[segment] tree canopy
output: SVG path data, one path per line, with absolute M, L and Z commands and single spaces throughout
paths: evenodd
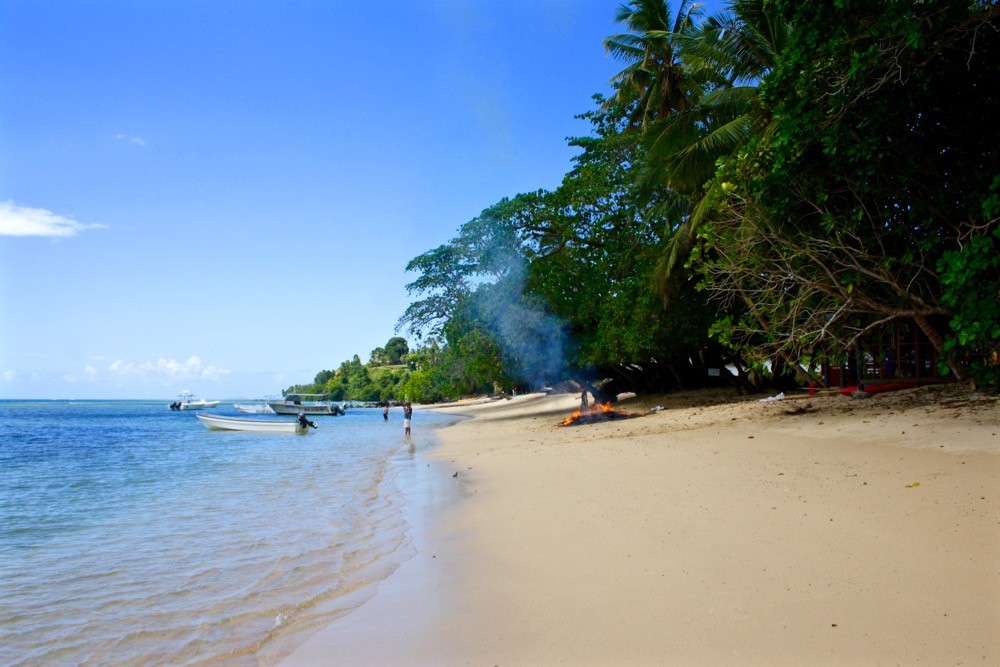
M 768 384 L 823 382 L 817 362 L 876 361 L 888 332 L 910 331 L 932 349 L 939 375 L 996 384 L 1000 376 L 1000 176 L 997 74 L 1000 69 L 1000 10 L 996 1 L 910 0 L 876 4 L 857 0 L 805 4 L 787 0 L 734 0 L 718 15 L 706 16 L 690 1 L 631 0 L 617 12 L 623 31 L 604 40 L 604 49 L 624 64 L 610 96 L 583 113 L 591 132 L 567 141 L 579 151 L 558 188 L 510 195 L 461 226 L 453 239 L 416 257 L 405 267 L 417 276 L 407 287 L 414 300 L 398 323 L 422 344 L 412 351 L 398 337 L 373 352 L 367 371 L 404 360 L 408 376 L 381 393 L 429 400 L 512 387 L 539 387 L 570 378 L 612 397 L 619 390 L 659 391 L 724 382 L 752 390 Z M 348 392 L 357 364 L 315 379 Z
M 568 377 L 659 389 L 710 382 L 705 368 L 727 366 L 745 384 L 754 371 L 778 383 L 785 372 L 806 382 L 817 358 L 842 358 L 891 325 L 912 325 L 930 343 L 948 374 L 995 381 L 997 369 L 988 362 L 998 343 L 997 170 L 996 78 L 998 29 L 996 3 L 937 0 L 884 3 L 842 2 L 818 6 L 783 0 L 736 0 L 718 16 L 703 17 L 694 3 L 632 0 L 616 16 L 626 31 L 605 39 L 604 48 L 626 66 L 614 79 L 615 92 L 583 116 L 591 121 L 591 135 L 569 140 L 580 152 L 559 188 L 505 199 L 462 227 L 456 239 L 415 259 L 408 268 L 422 274 L 408 287 L 419 296 L 400 324 L 445 335 L 445 348 L 462 346 L 462 336 L 491 339 L 492 375 L 529 380 L 514 341 L 537 341 L 540 322 L 551 317 Z M 497 329 L 490 320 L 497 310 L 513 315 L 514 329 Z M 508 305 L 496 310 L 481 306 L 500 293 Z

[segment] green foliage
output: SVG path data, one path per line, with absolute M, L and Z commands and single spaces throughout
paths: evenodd
M 733 0 L 727 12 L 700 22 L 694 3 L 681 2 L 675 15 L 664 0 L 631 0 L 618 12 L 627 32 L 608 38 L 605 48 L 625 63 L 610 101 L 597 97 L 597 109 L 581 116 L 591 122 L 591 133 L 568 142 L 580 151 L 559 187 L 503 199 L 463 225 L 454 239 L 414 258 L 406 268 L 418 275 L 406 288 L 416 298 L 398 322 L 425 344 L 412 350 L 398 336 L 372 352 L 370 365 L 355 359 L 316 377 L 332 395 L 431 401 L 558 379 L 631 378 L 645 372 L 646 388 L 704 381 L 703 367 L 736 363 L 746 384 L 821 357 L 825 351 L 841 352 L 886 326 L 909 322 L 924 333 L 958 376 L 968 355 L 987 360 L 1000 351 L 1000 200 L 996 165 L 1000 163 L 1000 99 L 996 93 L 1000 14 L 997 3 L 942 0 L 799 2 L 792 0 Z M 980 361 L 972 370 L 988 382 L 997 382 L 998 366 Z
M 401 363 L 403 358 L 409 351 L 408 343 L 404 337 L 391 337 L 384 347 L 378 347 L 371 351 L 369 364 L 374 366 L 397 365 Z
M 541 386 L 568 376 L 587 378 L 600 369 L 633 367 L 637 362 L 689 364 L 691 355 L 708 343 L 707 330 L 711 311 L 689 283 L 666 316 L 652 286 L 652 274 L 670 225 L 659 213 L 669 206 L 670 195 L 640 192 L 636 177 L 643 169 L 645 153 L 636 134 L 627 130 L 626 111 L 597 98 L 598 109 L 582 116 L 592 123 L 592 135 L 569 141 L 582 152 L 574 158 L 574 167 L 555 191 L 539 191 L 505 199 L 463 226 L 455 240 L 411 261 L 409 268 L 424 272 L 408 288 L 424 297 L 410 307 L 400 324 L 425 328 L 430 335 L 443 337 L 446 343 L 441 364 L 454 392 L 488 391 L 494 386 Z
M 541 220 L 548 216 L 548 193 L 536 192 L 502 200 L 462 226 L 458 235 L 448 243 L 411 261 L 407 268 L 423 273 L 406 288 L 422 297 L 408 308 L 400 322 L 416 335 L 442 339 L 446 343 L 440 363 L 446 364 L 444 376 L 449 379 L 449 391 L 463 393 L 491 388 L 495 385 L 509 386 L 513 378 L 529 379 L 539 364 L 540 352 L 536 346 L 524 346 L 530 323 L 545 320 L 545 309 L 523 291 L 526 263 L 536 254 L 532 239 Z
M 369 365 L 374 366 L 381 366 L 386 365 L 389 363 L 387 354 L 385 348 L 381 347 L 377 347 L 370 352 Z
M 372 361 L 366 365 L 361 363 L 360 358 L 356 355 L 350 360 L 342 362 L 336 371 L 325 370 L 316 374 L 313 385 L 295 385 L 288 392 L 324 393 L 330 400 L 341 401 L 376 402 L 401 401 L 404 397 L 403 388 L 410 374 L 410 368 L 398 364 L 401 358 L 409 349 L 405 338 L 395 337 L 390 339 L 385 348 L 376 348 L 372 353 Z M 389 364 L 395 358 L 396 364 Z
M 973 282 L 962 277 L 970 271 L 979 283 L 993 267 L 983 265 L 985 234 L 993 224 L 980 210 L 997 165 L 1000 126 L 989 121 L 999 109 L 997 96 L 985 94 L 997 79 L 998 32 L 985 26 L 997 18 L 997 8 L 938 0 L 885 3 L 802 4 L 789 1 L 776 3 L 792 28 L 775 70 L 761 82 L 761 104 L 774 121 L 732 158 L 724 161 L 719 174 L 728 194 L 706 240 L 709 252 L 703 252 L 704 289 L 732 305 L 746 304 L 750 316 L 734 321 L 728 332 L 739 344 L 782 350 L 793 358 L 808 356 L 819 346 L 846 348 L 889 322 L 911 320 L 945 355 L 953 372 L 960 374 L 958 347 L 990 336 L 992 311 L 963 307 L 956 321 L 954 308 L 968 301 Z M 958 330 L 950 347 L 943 344 L 941 325 L 950 317 Z
M 396 336 L 389 339 L 385 345 L 385 349 L 387 357 L 387 363 L 391 365 L 400 364 L 403 358 L 409 351 L 409 347 L 405 338 Z
M 676 14 L 672 18 L 669 4 L 659 0 L 632 0 L 626 5 L 621 5 L 615 19 L 627 28 L 628 32 L 610 37 L 604 43 L 606 51 L 614 57 L 626 63 L 626 67 L 613 78 L 616 88 L 610 104 L 636 102 L 628 119 L 634 124 L 645 126 L 656 120 L 687 109 L 700 90 L 689 85 L 690 70 L 683 65 L 680 53 L 685 37 L 694 34 L 696 20 L 701 16 L 701 5 L 690 0 L 680 0 Z
M 678 286 L 679 295 L 666 312 L 652 287 L 657 263 L 672 229 L 669 213 L 673 200 L 670 194 L 646 191 L 640 183 L 647 156 L 638 136 L 627 129 L 622 111 L 606 107 L 584 115 L 593 124 L 594 136 L 570 141 L 583 150 L 558 189 L 549 195 L 551 216 L 537 238 L 537 254 L 530 267 L 528 284 L 566 323 L 571 339 L 566 358 L 570 367 L 582 370 L 654 362 L 687 364 L 692 352 L 706 344 L 710 310 L 687 282 Z
M 961 249 L 945 251 L 938 263 L 938 269 L 944 289 L 941 300 L 954 312 L 949 324 L 951 333 L 945 339 L 944 349 L 956 355 L 973 355 L 971 372 L 983 384 L 1000 385 L 1000 368 L 995 357 L 1000 347 L 1000 226 L 994 226 L 993 234 L 986 236 L 972 237 Z
M 653 274 L 657 290 L 669 301 L 688 278 L 688 270 L 700 257 L 691 255 L 698 249 L 697 240 L 704 226 L 711 221 L 719 199 L 724 194 L 723 183 L 715 177 L 719 163 L 732 157 L 753 137 L 768 134 L 772 119 L 759 100 L 756 84 L 774 68 L 779 54 L 787 42 L 790 26 L 777 15 L 773 3 L 766 0 L 733 0 L 729 11 L 710 18 L 697 27 L 674 32 L 672 42 L 677 50 L 677 61 L 684 64 L 689 103 L 648 123 L 643 134 L 643 143 L 649 154 L 649 165 L 641 179 L 642 191 L 671 191 L 681 206 L 674 205 L 676 227 L 664 247 Z
M 402 394 L 408 399 L 416 402 L 427 403 L 439 402 L 451 396 L 444 391 L 450 385 L 443 369 L 439 367 L 430 368 L 413 372 L 402 386 Z

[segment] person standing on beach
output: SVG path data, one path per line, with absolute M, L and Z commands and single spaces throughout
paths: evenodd
M 411 422 L 413 410 L 410 401 L 405 402 L 403 407 L 404 415 L 404 435 L 411 435 Z

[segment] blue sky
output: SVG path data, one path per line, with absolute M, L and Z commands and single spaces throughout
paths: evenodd
M 592 108 L 591 95 L 609 92 L 609 79 L 621 66 L 603 53 L 602 39 L 621 30 L 613 20 L 618 3 L 593 0 L 387 2 L 176 0 L 170 2 L 5 0 L 0 12 L 0 398 L 171 398 L 186 389 L 204 398 L 256 397 L 277 392 L 383 345 L 411 299 L 405 292 L 407 261 L 453 237 L 461 225 L 505 196 L 558 185 L 573 155 L 564 138 L 587 134 L 588 124 L 573 117 Z

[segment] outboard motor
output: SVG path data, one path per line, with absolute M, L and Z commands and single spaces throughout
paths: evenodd
M 297 420 L 299 424 L 303 427 L 309 426 L 315 429 L 318 426 L 312 421 L 307 419 L 304 413 L 299 413 Z

